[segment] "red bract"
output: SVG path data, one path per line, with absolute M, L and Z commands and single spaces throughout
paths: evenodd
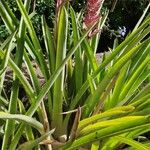
M 86 11 L 84 19 L 84 22 L 85 28 L 89 28 L 90 27 L 97 22 L 100 18 L 100 9 L 102 4 L 104 0 L 88 0 L 87 2 Z

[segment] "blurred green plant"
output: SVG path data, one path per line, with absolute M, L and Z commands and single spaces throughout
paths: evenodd
M 6 25 L 1 25 L 0 28 L 0 45 L 2 41 L 3 42 L 5 39 L 9 34 L 5 26 Z
M 2 150 L 29 149 L 48 149 L 73 150 L 79 148 L 83 148 L 94 150 L 100 149 L 104 150 L 121 148 L 122 149 L 138 149 L 149 150 L 149 139 L 145 136 L 146 141 L 142 142 L 137 140 L 142 135 L 150 131 L 150 111 L 149 107 L 150 103 L 150 86 L 149 81 L 150 69 L 149 65 L 150 59 L 150 38 L 146 36 L 150 34 L 150 14 L 146 15 L 150 6 L 150 2 L 133 30 L 119 46 L 116 39 L 113 46 L 108 55 L 104 53 L 101 61 L 96 62 L 96 53 L 100 36 L 100 32 L 105 23 L 108 13 L 107 9 L 101 17 L 100 11 L 104 1 L 98 0 L 88 0 L 84 14 L 75 12 L 68 1 L 57 0 L 55 19 L 53 28 L 49 27 L 44 15 L 41 16 L 41 24 L 45 47 L 46 51 L 43 50 L 37 34 L 31 20 L 32 12 L 30 12 L 31 0 L 24 0 L 24 5 L 22 0 L 16 0 L 21 16 L 21 21 L 17 18 L 4 0 L 0 0 L 0 15 L 7 28 L 9 35 L 5 41 L 0 45 L 0 57 L 1 61 L 0 70 L 0 120 L 7 120 L 1 123 L 0 138 L 2 141 Z M 4 88 L 5 78 L 9 67 L 13 73 L 13 79 L 10 98 Z M 19 96 L 21 84 L 27 98 L 25 104 Z M 27 77 L 22 71 L 26 65 Z M 45 82 L 42 86 L 40 80 L 41 75 Z M 36 68 L 34 68 L 34 62 L 36 62 Z M 15 54 L 11 53 L 15 49 Z

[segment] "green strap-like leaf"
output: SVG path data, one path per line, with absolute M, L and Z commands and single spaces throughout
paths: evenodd
M 77 91 L 81 88 L 83 80 L 83 64 L 82 57 L 81 53 L 82 55 L 81 47 L 79 47 L 77 51 L 75 53 L 75 86 L 76 90 L 75 90 L 77 94 Z M 76 45 L 76 44 L 79 39 L 79 35 L 78 24 L 78 20 L 76 19 L 76 15 L 72 7 L 70 7 L 70 12 L 72 24 L 73 36 L 73 44 Z M 80 74 L 80 78 L 79 76 Z
M 85 127 L 90 124 L 92 124 L 98 121 L 99 120 L 103 119 L 104 118 L 110 117 L 114 117 L 118 115 L 123 114 L 130 112 L 131 112 L 135 109 L 134 108 L 133 106 L 121 106 L 123 107 L 118 107 L 111 109 L 109 109 L 109 110 L 99 114 L 89 117 L 80 121 L 78 129 L 79 131 Z
M 141 17 L 138 22 L 134 28 L 132 32 L 135 32 L 143 20 L 146 14 L 149 9 L 150 5 L 150 2 L 149 2 Z
M 17 31 L 15 32 L 10 36 L 12 37 L 9 44 L 7 49 L 5 51 L 2 60 L 3 58 L 2 63 L 0 66 L 0 68 L 2 71 L 3 72 L 0 77 L 0 94 L 2 91 L 3 86 L 6 70 L 6 69 L 8 65 L 10 55 L 12 48 L 12 47 L 14 40 L 14 36 L 16 35 Z
M 64 76 L 65 71 L 64 68 L 58 77 L 55 81 L 54 85 L 53 100 L 53 106 L 52 123 L 52 127 L 57 128 L 56 133 L 55 131 L 56 136 L 62 135 L 63 130 L 64 128 L 62 126 L 63 116 L 61 114 L 63 110 L 63 94 L 64 82 L 65 74 Z M 68 15 L 66 10 L 65 7 L 62 7 L 59 12 L 57 28 L 58 33 L 57 38 L 56 58 L 56 70 L 59 67 L 66 56 L 67 50 L 66 45 L 67 47 L 67 43 L 68 25 Z
M 132 146 L 132 147 L 137 149 L 138 150 L 150 150 L 150 148 L 147 146 L 141 143 L 126 137 L 118 136 L 114 137 L 114 139 L 116 139 L 120 141 L 122 143 L 128 144 L 128 145 Z
M 108 120 L 104 121 L 99 121 L 96 123 L 89 125 L 85 127 L 80 131 L 79 130 L 78 136 L 81 137 L 79 136 L 84 136 L 95 131 L 111 126 L 113 126 L 124 123 L 126 120 L 131 121 L 135 121 L 135 122 L 139 120 L 139 119 L 144 117 L 140 116 L 135 116 L 137 117 L 133 116 L 126 116 L 128 117 L 123 117 L 115 119 Z
M 40 67 L 43 74 L 46 79 L 50 78 L 49 77 L 49 70 L 48 70 L 44 56 L 42 52 L 42 48 L 41 47 L 37 36 L 31 21 L 25 8 L 24 7 L 23 2 L 22 4 L 22 0 L 16 0 L 17 3 L 23 18 L 29 31 L 31 39 L 32 39 L 34 46 L 35 50 L 34 48 L 34 51 L 37 57 L 36 59 L 38 60 L 39 64 Z
M 0 112 L 0 119 L 7 119 L 16 120 L 29 124 L 29 125 L 34 127 L 35 128 L 41 133 L 45 132 L 44 131 L 44 128 L 42 124 L 38 121 L 37 121 L 34 119 L 28 116 L 17 114 L 11 114 L 3 112 Z
M 19 146 L 20 147 L 16 150 L 30 150 L 34 148 L 36 146 L 41 142 L 46 139 L 49 135 L 54 134 L 52 133 L 56 130 L 54 129 L 50 131 L 49 132 L 44 134 L 40 137 L 32 141 L 27 142 Z M 51 142 L 51 141 L 50 140 L 50 142 Z
M 126 121 L 121 123 L 121 124 L 108 127 L 106 127 L 106 128 L 95 131 L 94 132 L 82 137 L 78 138 L 70 145 L 70 142 L 69 145 L 66 145 L 59 149 L 64 150 L 73 150 L 85 144 L 87 144 L 91 142 L 106 138 L 110 138 L 109 137 L 117 135 L 134 130 L 135 129 L 139 129 L 145 127 L 143 126 L 148 127 L 150 125 L 150 121 L 149 116 L 144 116 L 146 117 L 142 116 L 144 117 L 138 117 L 140 118 L 135 121 L 136 120 L 126 120 Z M 136 119 L 136 116 L 135 117 Z

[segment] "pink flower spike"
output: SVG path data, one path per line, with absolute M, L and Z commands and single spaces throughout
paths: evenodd
M 57 0 L 56 7 L 57 13 L 64 0 Z
M 99 21 L 100 17 L 100 9 L 104 1 L 105 0 L 87 0 L 86 12 L 84 18 L 83 22 L 85 27 L 84 28 L 86 29 L 90 27 L 94 24 Z

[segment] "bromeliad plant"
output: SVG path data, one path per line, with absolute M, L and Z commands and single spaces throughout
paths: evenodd
M 34 13 L 29 14 L 29 8 L 31 0 L 24 0 L 24 6 L 22 0 L 16 0 L 19 9 L 21 14 L 20 22 L 14 15 L 4 0 L 0 0 L 0 14 L 8 30 L 10 35 L 0 47 L 0 59 L 1 63 L 0 68 L 0 128 L 0 139 L 2 143 L 1 150 L 30 149 L 50 149 L 73 150 L 82 148 L 94 150 L 123 149 L 139 149 L 148 150 L 150 142 L 146 136 L 150 129 L 150 108 L 150 86 L 149 81 L 150 69 L 149 65 L 150 57 L 150 15 L 145 16 L 150 5 L 149 3 L 141 18 L 134 29 L 119 46 L 115 40 L 113 49 L 110 50 L 109 55 L 103 55 L 102 61 L 96 62 L 96 52 L 100 35 L 100 33 L 108 14 L 107 10 L 101 17 L 100 12 L 104 0 L 88 0 L 86 10 L 83 16 L 83 13 L 76 14 L 68 1 L 58 0 L 56 7 L 56 16 L 53 29 L 49 28 L 43 15 L 41 17 L 43 35 L 45 46 L 41 45 L 32 24 L 31 19 Z M 13 71 L 13 79 L 10 96 L 8 96 L 4 88 L 8 66 Z M 33 66 L 34 61 L 43 76 L 45 84 L 41 85 L 37 70 Z M 19 97 L 20 87 L 24 89 L 27 101 L 25 102 Z M 22 71 L 22 66 L 26 66 L 27 76 Z M 144 138 L 144 142 L 140 138 L 142 134 Z

